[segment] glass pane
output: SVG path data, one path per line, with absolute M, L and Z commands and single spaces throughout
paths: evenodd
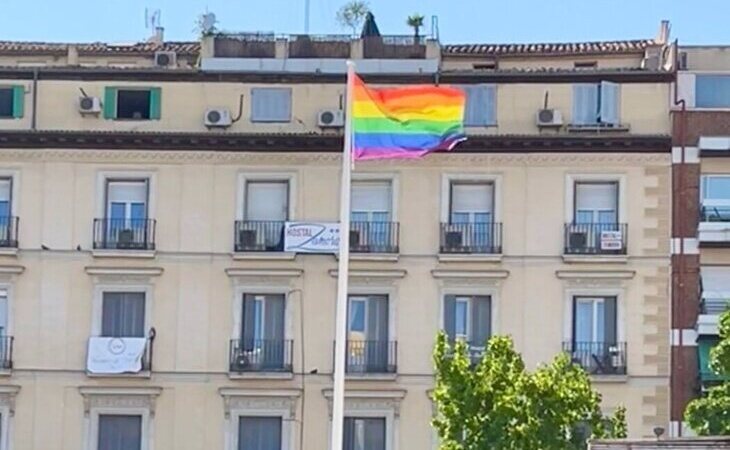
M 246 188 L 246 206 L 245 219 L 253 221 L 285 221 L 288 216 L 288 181 L 267 182 L 259 181 L 252 181 L 247 183 Z
M 595 304 L 596 312 L 596 330 L 594 338 L 595 342 L 605 342 L 605 303 L 601 301 L 597 301 L 593 304 Z
M 469 223 L 470 216 L 469 213 L 452 213 L 451 216 L 451 223 Z
M 617 220 L 616 210 L 606 210 L 604 211 L 598 211 L 598 222 L 602 224 L 616 224 Z M 602 230 L 606 230 L 606 228 L 602 228 Z
M 491 221 L 491 213 L 475 213 L 474 216 L 474 222 L 477 223 L 490 223 Z
M 146 218 L 146 209 L 144 203 L 132 203 L 130 207 L 131 219 L 141 222 Z
M 259 341 L 263 339 L 264 331 L 264 303 L 262 299 L 257 298 L 254 302 L 254 339 Z
M 372 212 L 371 217 L 371 221 L 374 222 L 389 222 L 389 218 L 390 214 L 387 212 Z
M 577 210 L 576 213 L 575 222 L 580 224 L 584 224 L 593 223 L 594 219 L 594 213 L 593 211 L 585 210 Z
M 467 337 L 468 333 L 467 322 L 468 324 L 468 302 L 463 300 L 457 300 L 456 304 L 455 325 L 455 332 L 458 337 Z
M 0 222 L 1 226 L 7 226 L 8 222 L 7 218 L 10 216 L 10 203 L 7 201 L 2 200 L 4 201 L 0 201 Z
M 282 421 L 281 417 L 239 417 L 238 450 L 281 450 L 281 441 Z
M 726 108 L 730 107 L 730 76 L 724 75 L 697 75 L 695 81 L 695 106 L 701 108 Z
M 703 177 L 703 193 L 704 199 L 709 199 L 730 200 L 730 177 L 716 176 L 709 176 L 707 177 Z
M 124 203 L 112 202 L 110 208 L 110 218 L 119 220 L 125 218 L 126 206 Z
M 351 221 L 356 222 L 367 222 L 368 220 L 368 212 L 354 211 L 351 214 Z
M 593 301 L 589 300 L 576 300 L 576 307 L 575 330 L 575 342 L 593 342 Z
M 365 308 L 366 304 L 365 301 L 359 300 L 351 300 L 350 305 L 350 310 L 349 331 L 356 332 L 365 333 Z

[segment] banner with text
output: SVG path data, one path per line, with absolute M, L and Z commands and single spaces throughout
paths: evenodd
M 285 227 L 284 240 L 284 252 L 309 253 L 337 253 L 339 249 L 340 236 L 338 223 L 293 222 L 287 222 Z
M 142 360 L 145 350 L 147 340 L 145 338 L 113 337 L 93 337 L 89 339 L 87 365 L 87 370 L 91 373 L 106 374 L 136 373 L 141 371 L 142 367 Z

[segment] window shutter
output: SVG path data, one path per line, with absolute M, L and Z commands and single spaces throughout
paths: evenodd
M 486 125 L 496 125 L 497 121 L 496 96 L 496 85 L 484 85 L 485 101 L 485 119 Z
M 604 339 L 607 344 L 615 344 L 617 341 L 617 306 L 616 297 L 608 297 L 604 299 Z
M 582 83 L 573 85 L 573 100 L 572 123 L 576 125 L 588 125 L 597 123 L 598 115 L 598 84 L 592 84 Z
M 282 421 L 281 417 L 239 417 L 238 444 L 238 450 L 280 450 L 282 447 Z
M 242 324 L 241 337 L 245 349 L 253 348 L 255 336 L 255 295 L 245 294 L 243 298 Z
M 493 195 L 493 185 L 490 183 L 453 183 L 451 187 L 452 190 L 451 195 L 452 199 L 451 210 L 452 213 L 466 212 L 478 212 L 487 213 L 492 211 Z
M 245 220 L 256 221 L 285 221 L 288 217 L 288 182 L 284 181 L 249 181 L 246 186 L 246 197 Z
M 461 87 L 465 94 L 466 98 L 464 121 L 465 126 L 484 126 L 496 124 L 496 89 L 494 85 L 470 85 Z
M 150 88 L 150 109 L 149 118 L 152 120 L 159 120 L 161 117 L 161 88 L 158 87 L 154 88 Z
M 102 319 L 102 336 L 109 337 L 144 337 L 145 293 L 128 293 L 108 292 L 103 294 Z
M 25 98 L 25 87 L 21 85 L 13 86 L 13 118 L 22 118 L 24 114 Z
M 256 88 L 251 91 L 252 102 L 251 105 L 251 122 L 289 122 L 291 118 L 291 95 L 292 93 L 290 88 Z
M 391 206 L 391 183 L 386 181 L 356 181 L 352 183 L 351 192 L 351 210 L 361 212 L 390 212 Z
M 617 83 L 602 81 L 601 84 L 600 119 L 602 123 L 617 125 L 619 124 L 619 112 L 618 108 L 619 102 L 619 86 Z
M 577 211 L 585 210 L 589 211 L 600 210 L 616 211 L 618 200 L 618 184 L 613 182 L 603 183 L 592 183 L 588 182 L 584 183 L 578 182 L 575 187 L 575 193 L 576 197 L 575 202 Z
M 455 333 L 456 307 L 455 296 L 451 295 L 444 296 L 444 330 L 448 336 L 450 340 L 455 340 Z
M 479 347 L 484 346 L 485 348 L 491 333 L 491 299 L 487 296 L 477 296 L 472 298 L 471 302 L 472 314 L 472 336 L 470 337 L 472 345 Z
M 266 304 L 265 308 L 264 327 L 264 339 L 277 341 L 284 339 L 285 299 L 283 295 L 268 295 L 265 300 Z
M 105 119 L 116 119 L 117 115 L 117 93 L 118 89 L 114 87 L 105 87 L 104 94 L 103 115 Z

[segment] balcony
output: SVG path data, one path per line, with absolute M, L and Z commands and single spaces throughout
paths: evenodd
M 441 223 L 440 232 L 440 253 L 445 254 L 502 254 L 502 223 Z
M 571 356 L 573 363 L 580 365 L 591 375 L 626 375 L 627 371 L 626 362 L 626 343 L 586 342 L 571 342 L 563 342 L 563 350 Z
M 236 221 L 234 227 L 234 248 L 236 252 L 282 252 L 284 248 L 284 239 L 285 221 Z
M 426 38 L 422 37 L 418 39 L 411 35 L 404 35 L 402 36 L 367 36 L 363 38 L 363 54 L 365 59 L 422 59 L 426 58 L 426 47 L 425 42 Z
M 13 354 L 13 343 L 14 339 L 12 336 L 0 335 L 0 370 L 8 370 L 12 369 L 13 365 L 12 352 Z
M 700 335 L 707 335 L 709 336 L 718 335 L 719 316 L 729 308 L 730 308 L 730 302 L 727 298 L 707 297 L 702 297 L 700 304 L 700 309 L 697 321 L 697 333 Z
M 274 58 L 276 54 L 276 45 L 274 33 L 240 33 L 238 34 L 228 34 L 214 37 L 214 56 L 221 58 Z
M 569 255 L 626 255 L 627 249 L 627 224 L 613 223 L 567 223 L 564 229 L 564 241 L 565 243 L 564 254 Z
M 397 371 L 397 342 L 393 341 L 373 340 L 348 340 L 346 343 L 346 372 L 349 374 L 395 374 Z
M 292 372 L 292 367 L 293 341 L 280 339 L 272 340 L 242 339 L 230 340 L 229 355 L 229 371 L 234 373 L 255 372 Z
M 155 250 L 155 240 L 156 220 L 152 219 L 94 219 L 93 230 L 93 248 L 107 250 Z
M 9 248 L 14 249 L 18 247 L 18 217 L 12 216 L 0 217 L 0 248 Z
M 701 245 L 709 247 L 713 246 L 722 247 L 730 245 L 730 207 L 716 206 L 702 206 L 700 209 L 700 216 L 698 228 L 698 237 Z
M 329 59 L 346 59 L 350 58 L 351 50 L 351 37 L 348 35 L 294 35 L 289 37 L 288 48 L 288 54 L 289 58 L 306 58 Z
M 394 254 L 399 253 L 399 222 L 351 222 L 349 239 L 350 251 L 354 253 L 389 253 Z

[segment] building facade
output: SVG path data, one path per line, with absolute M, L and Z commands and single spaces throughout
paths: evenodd
M 564 351 L 590 372 L 607 414 L 620 404 L 627 405 L 630 436 L 641 437 L 669 424 L 669 324 L 672 151 L 668 99 L 674 77 L 666 39 L 529 46 L 453 45 L 395 37 L 351 41 L 336 37 L 292 37 L 287 40 L 239 34 L 206 38 L 200 47 L 200 68 L 146 67 L 150 54 L 136 68 L 56 66 L 0 68 L 0 268 L 4 374 L 0 382 L 0 450 L 63 449 L 290 450 L 327 448 L 330 424 L 337 262 L 333 255 L 284 252 L 284 225 L 289 221 L 324 223 L 337 221 L 345 58 L 355 58 L 366 81 L 376 86 L 438 82 L 459 85 L 467 92 L 467 141 L 454 150 L 418 160 L 357 163 L 353 175 L 350 285 L 348 323 L 345 443 L 346 450 L 394 450 L 437 446 L 431 429 L 432 347 L 438 329 L 468 341 L 475 358 L 484 352 L 483 342 L 492 334 L 510 334 L 530 369 Z
M 718 341 L 718 317 L 727 307 L 727 300 L 730 296 L 730 261 L 727 254 L 728 238 L 728 202 L 730 195 L 724 185 L 730 181 L 730 136 L 730 48 L 721 46 L 680 47 L 678 77 L 672 101 L 672 112 L 674 133 L 673 162 L 674 193 L 673 260 L 673 287 L 672 341 L 673 365 L 672 426 L 675 434 L 688 434 L 681 420 L 687 403 L 721 379 L 709 369 L 709 351 Z

